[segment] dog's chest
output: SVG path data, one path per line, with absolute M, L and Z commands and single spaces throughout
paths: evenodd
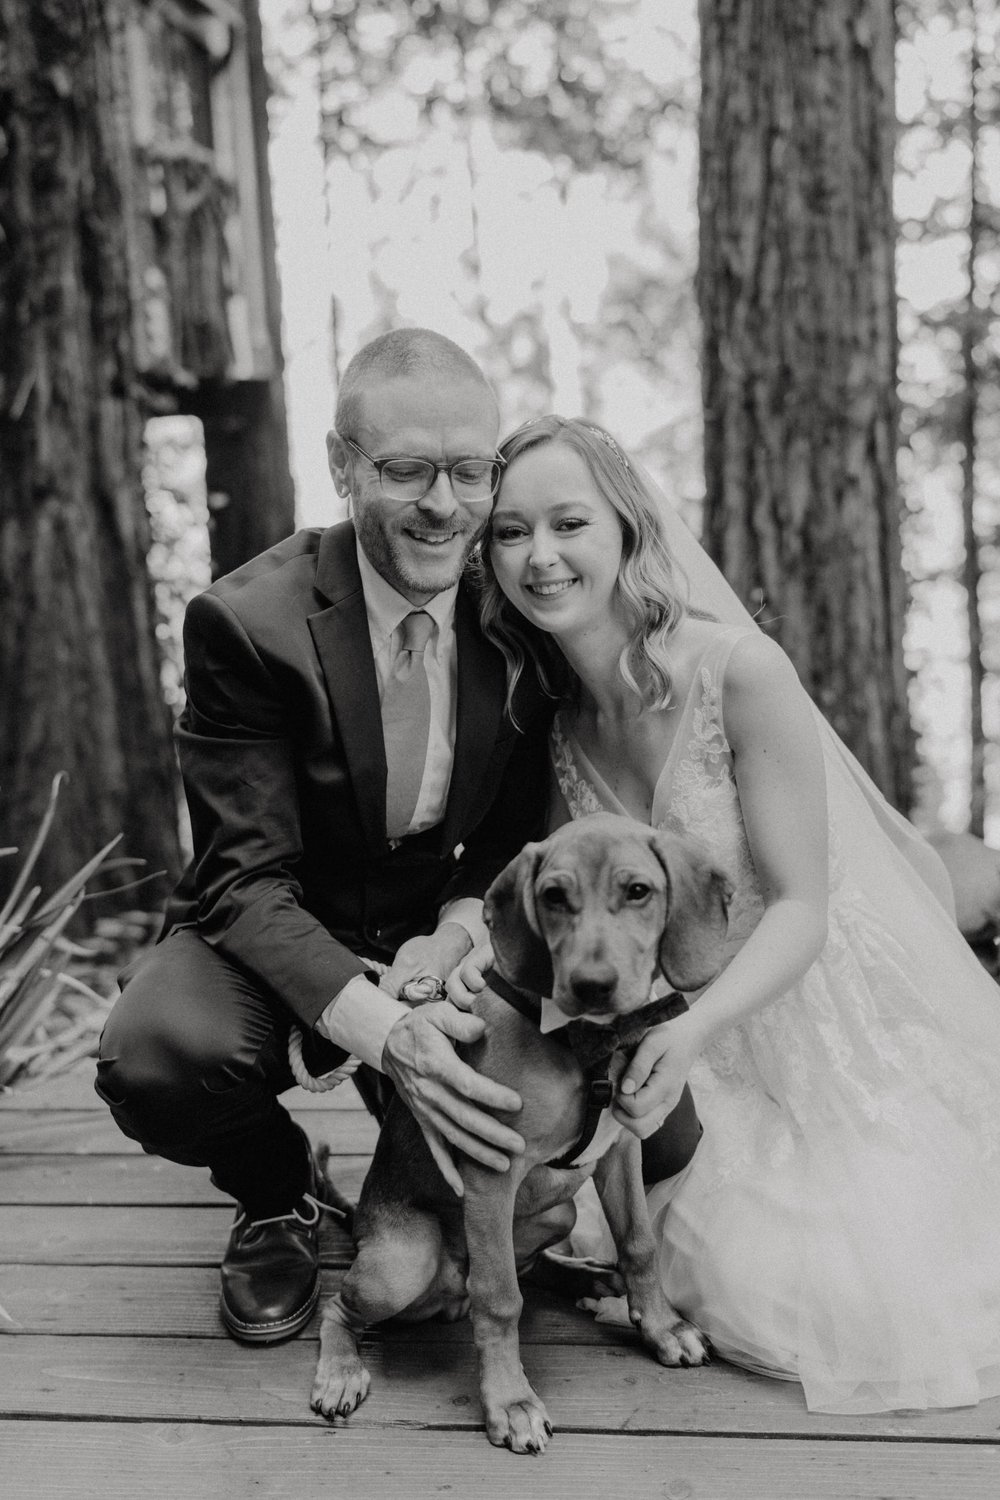
M 602 1111 L 594 1136 L 581 1153 L 575 1156 L 568 1165 L 574 1168 L 591 1165 L 600 1159 L 617 1139 L 624 1127 L 614 1117 L 610 1106 Z M 616 1055 L 609 1065 L 608 1075 L 617 1090 L 618 1081 L 625 1067 L 626 1061 L 624 1057 Z

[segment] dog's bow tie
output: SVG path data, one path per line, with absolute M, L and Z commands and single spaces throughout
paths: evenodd
M 584 1073 L 588 1087 L 585 1116 L 580 1136 L 573 1146 L 549 1165 L 568 1168 L 587 1149 L 594 1137 L 602 1112 L 613 1103 L 614 1087 L 609 1075 L 610 1065 L 616 1053 L 622 1052 L 628 1059 L 650 1028 L 684 1013 L 688 1008 L 687 1001 L 676 991 L 633 1012 L 616 1017 L 606 1025 L 580 1019 L 572 1021 L 551 1036 L 560 1038 L 569 1047 Z M 528 1019 L 538 1022 L 542 997 L 520 988 L 491 968 L 483 975 L 488 987 Z
M 616 1017 L 606 1025 L 582 1019 L 572 1020 L 563 1031 L 569 1046 L 585 1071 L 589 1073 L 593 1067 L 609 1064 L 616 1052 L 622 1052 L 630 1056 L 648 1030 L 685 1012 L 689 1006 L 681 994 L 673 992 L 663 998 L 653 1001 L 637 1011 Z
M 607 1062 L 619 1051 L 631 1053 L 649 1029 L 685 1012 L 689 1007 L 680 992 L 675 991 L 632 1012 L 612 1018 L 605 1024 L 578 1018 L 570 1021 L 557 1033 L 569 1046 L 585 1070 Z M 483 975 L 488 986 L 527 1019 L 537 1022 L 540 1014 L 541 996 L 517 986 L 491 966 Z

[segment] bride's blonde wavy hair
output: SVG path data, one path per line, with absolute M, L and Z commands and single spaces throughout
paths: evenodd
M 498 451 L 508 464 L 533 448 L 556 441 L 580 454 L 600 492 L 618 514 L 622 535 L 622 558 L 616 590 L 630 633 L 619 660 L 620 675 L 648 708 L 666 708 L 672 699 L 672 682 L 668 641 L 687 613 L 687 582 L 666 547 L 656 502 L 649 488 L 609 432 L 589 422 L 550 415 L 524 425 L 504 440 Z M 542 689 L 551 697 L 562 698 L 572 693 L 573 675 L 552 636 L 530 624 L 509 601 L 498 584 L 491 560 L 492 518 L 481 541 L 482 577 L 479 612 L 484 633 L 503 653 L 507 668 L 507 706 L 510 713 L 514 692 L 528 662 L 533 662 Z

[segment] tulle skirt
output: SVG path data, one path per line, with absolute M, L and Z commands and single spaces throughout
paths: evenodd
M 648 1194 L 663 1287 L 674 1306 L 708 1333 L 721 1357 L 767 1375 L 800 1381 L 810 1410 L 846 1413 L 968 1405 L 1000 1393 L 1000 1077 L 996 1041 L 1000 1019 L 1000 992 L 952 952 L 950 993 L 928 996 L 929 976 L 915 973 L 911 956 L 858 912 L 840 914 L 850 929 L 848 942 L 836 919 L 828 949 L 799 986 L 716 1043 L 696 1064 L 690 1080 L 705 1132 L 691 1165 L 676 1179 L 653 1187 Z M 580 1199 L 574 1251 L 607 1256 L 610 1242 L 590 1185 Z M 609 1304 L 606 1318 L 625 1314 Z
M 1000 1393 L 1000 1191 L 995 1175 L 984 1171 L 975 1143 L 927 1099 L 908 1101 L 923 1140 L 908 1148 L 853 1129 L 807 1145 L 784 1136 L 780 1123 L 766 1132 L 769 1155 L 735 1181 L 726 1175 L 726 1135 L 741 1130 L 740 1112 L 719 1090 L 706 1114 L 707 1132 L 688 1174 L 672 1194 L 668 1186 L 651 1190 L 650 1207 L 659 1248 L 661 1278 L 669 1299 L 709 1334 L 720 1356 L 758 1371 L 800 1379 L 810 1410 L 846 1413 L 968 1405 Z

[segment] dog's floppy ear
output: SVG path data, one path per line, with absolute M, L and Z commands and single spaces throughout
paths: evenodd
M 666 872 L 668 885 L 667 919 L 659 950 L 660 966 L 664 975 L 677 990 L 686 991 L 698 989 L 716 975 L 721 966 L 728 923 L 727 910 L 732 891 L 731 881 L 698 847 L 674 835 L 653 830 L 651 834 L 651 848 Z
M 534 884 L 545 847 L 544 843 L 529 843 L 500 873 L 486 892 L 484 914 L 498 966 L 506 978 L 523 988 L 548 997 L 553 986 L 553 972 L 548 948 L 542 936 L 535 905 Z

